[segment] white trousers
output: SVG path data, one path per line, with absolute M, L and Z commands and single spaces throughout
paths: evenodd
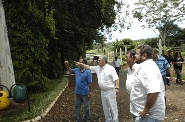
M 110 89 L 112 90 L 105 90 L 107 91 L 101 90 L 101 96 L 103 109 L 106 121 L 107 122 L 119 122 L 118 117 L 117 101 L 116 100 L 116 93 L 115 89 Z

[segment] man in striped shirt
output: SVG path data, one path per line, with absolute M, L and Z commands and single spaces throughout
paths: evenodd
M 165 88 L 166 91 L 167 80 L 166 75 L 168 71 L 168 74 L 170 74 L 170 76 L 169 80 L 172 81 L 174 79 L 172 73 L 172 71 L 170 65 L 166 59 L 162 56 L 158 55 L 159 52 L 157 48 L 153 48 L 153 61 L 156 62 L 156 63 L 158 66 L 160 70 L 163 80 Z M 165 105 L 166 103 L 166 96 L 164 97 L 165 99 Z
M 169 79 L 170 81 L 173 80 L 172 69 L 171 71 L 170 65 L 166 59 L 165 58 L 165 57 L 158 55 L 159 52 L 157 48 L 153 48 L 153 57 L 154 63 L 155 61 L 158 66 L 162 75 L 165 87 L 166 90 L 167 79 L 166 78 L 167 71 L 168 73 L 169 75 L 170 73 L 170 78 Z

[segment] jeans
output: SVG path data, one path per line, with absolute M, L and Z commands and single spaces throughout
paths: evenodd
M 162 76 L 165 88 L 166 91 L 166 87 L 167 81 L 166 75 L 164 75 Z
M 177 76 L 177 81 L 178 79 L 181 83 L 182 82 L 181 75 L 181 70 L 179 69 L 175 69 Z
M 135 117 L 134 120 L 134 122 L 161 122 L 163 121 L 159 120 L 152 118 L 146 117 L 145 116 L 142 120 L 141 117 Z
M 75 107 L 76 121 L 78 122 L 82 122 L 81 111 L 81 107 L 82 103 L 84 103 L 85 109 L 85 117 L 86 121 L 90 121 L 90 103 L 87 95 L 80 95 L 76 94 Z

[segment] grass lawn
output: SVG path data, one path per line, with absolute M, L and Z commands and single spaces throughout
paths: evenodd
M 0 115 L 0 122 L 20 122 L 20 121 L 32 119 L 42 114 L 45 110 L 51 103 L 59 93 L 66 85 L 68 81 L 67 77 L 63 77 L 58 79 L 52 80 L 46 83 L 47 90 L 48 88 L 47 92 L 40 93 L 29 95 L 29 99 L 32 100 L 34 100 L 34 102 L 31 106 L 30 104 L 30 112 L 28 112 L 28 106 L 26 109 L 16 112 L 9 113 Z

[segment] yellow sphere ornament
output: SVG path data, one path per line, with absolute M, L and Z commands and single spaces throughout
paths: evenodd
M 4 109 L 8 107 L 10 103 L 8 96 L 8 93 L 5 91 L 0 91 L 0 109 Z

